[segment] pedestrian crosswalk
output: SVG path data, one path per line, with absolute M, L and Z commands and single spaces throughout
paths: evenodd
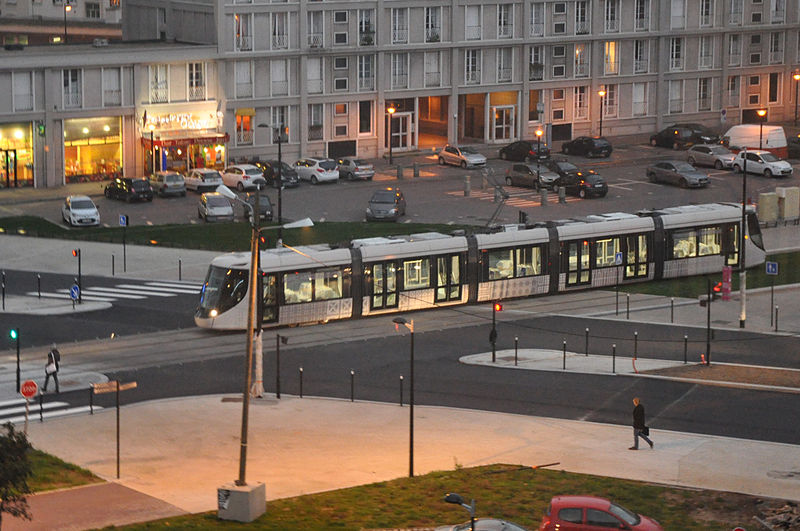
M 28 416 L 29 422 L 42 420 L 74 414 L 87 413 L 90 411 L 90 406 L 72 406 L 69 402 L 58 400 L 49 401 L 43 400 L 40 405 L 38 398 L 33 398 L 28 405 Z M 0 401 L 0 425 L 10 422 L 13 424 L 18 424 L 25 421 L 26 401 L 24 398 Z M 99 410 L 104 408 L 98 406 L 93 406 L 93 410 Z
M 113 302 L 121 300 L 140 300 L 152 297 L 173 297 L 179 295 L 194 295 L 199 293 L 202 285 L 195 282 L 187 282 L 149 281 L 141 283 L 132 283 L 128 280 L 112 286 L 98 286 L 84 285 L 81 295 L 82 301 L 101 302 Z M 71 300 L 69 286 L 55 291 L 41 292 L 41 297 Z M 29 296 L 40 296 L 39 292 L 33 291 L 25 294 Z
M 540 192 L 514 187 L 507 186 L 503 189 L 508 193 L 509 197 L 505 202 L 506 205 L 518 208 L 529 208 L 542 206 L 541 197 Z M 495 201 L 495 193 L 493 189 L 488 191 L 480 190 L 472 190 L 469 196 L 477 199 Z M 558 196 L 551 193 L 548 196 L 548 203 L 558 203 Z M 449 191 L 448 195 L 460 197 L 463 196 L 463 191 Z M 567 196 L 565 202 L 572 202 L 581 200 L 577 197 Z

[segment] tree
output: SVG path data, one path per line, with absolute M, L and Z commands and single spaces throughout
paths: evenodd
M 25 434 L 14 429 L 13 425 L 9 422 L 4 425 L 6 433 L 0 435 L 0 529 L 2 525 L 3 513 L 7 513 L 14 517 L 20 517 L 30 520 L 29 508 L 26 497 L 31 491 L 27 480 L 32 474 L 32 467 L 29 458 L 29 453 L 31 446 Z

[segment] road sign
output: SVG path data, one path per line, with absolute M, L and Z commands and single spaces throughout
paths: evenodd
M 72 300 L 76 300 L 79 298 L 80 294 L 80 290 L 79 285 L 75 284 L 71 286 L 70 291 L 70 296 Z
M 622 265 L 623 261 L 623 254 L 622 252 L 618 252 L 616 253 L 615 254 L 615 265 Z
M 31 380 L 27 380 L 22 383 L 20 388 L 20 392 L 23 397 L 27 399 L 33 398 L 37 394 L 38 390 L 38 386 L 35 381 Z
M 124 214 L 120 214 L 119 217 L 119 226 L 126 227 L 128 224 L 128 216 Z
M 777 262 L 773 262 L 767 261 L 766 264 L 766 274 L 769 275 L 778 275 L 779 268 Z

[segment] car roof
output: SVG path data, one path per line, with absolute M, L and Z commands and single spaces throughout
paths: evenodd
M 244 170 L 251 169 L 258 169 L 256 165 L 250 164 L 238 164 L 229 166 L 231 168 L 236 168 Z
M 212 168 L 208 168 L 202 167 L 204 168 L 195 168 L 191 171 L 197 171 L 203 173 L 219 172 L 218 171 L 218 170 Z
M 84 195 L 70 195 L 66 197 L 71 201 L 76 200 L 90 200 L 92 199 L 88 196 Z
M 665 163 L 676 164 L 680 163 L 682 164 L 686 163 L 686 161 L 674 159 L 662 159 L 664 160 L 659 160 L 655 162 L 658 163 Z
M 202 194 L 202 197 L 212 197 L 216 196 L 225 197 L 224 195 L 218 192 L 206 192 Z
M 770 153 L 768 150 L 751 149 L 747 149 L 746 152 L 749 153 L 759 154 Z M 745 151 L 746 150 L 742 150 L 738 153 L 744 153 Z
M 552 508 L 573 507 L 577 506 L 603 510 L 607 510 L 612 503 L 607 499 L 594 496 L 580 495 L 563 495 L 553 497 L 551 501 Z

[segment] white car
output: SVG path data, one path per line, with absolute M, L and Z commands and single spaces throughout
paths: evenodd
M 234 221 L 234 210 L 229 200 L 221 194 L 217 192 L 208 192 L 202 194 L 201 198 L 198 204 L 198 217 L 205 220 L 206 222 L 213 221 Z
M 734 170 L 738 173 L 743 172 L 745 165 L 745 154 L 746 156 L 746 168 L 748 173 L 752 173 L 761 174 L 766 177 L 779 176 L 790 176 L 793 170 L 791 165 L 786 161 L 780 159 L 771 152 L 764 150 L 744 150 L 739 152 L 734 160 L 733 165 Z
M 460 147 L 454 146 L 447 144 L 440 152 L 438 156 L 438 161 L 440 165 L 449 164 L 459 166 L 463 168 L 485 166 L 487 161 L 486 157 L 478 152 L 472 147 Z
M 299 179 L 309 181 L 313 184 L 317 184 L 321 182 L 338 182 L 339 178 L 339 171 L 337 163 L 332 159 L 303 158 L 295 162 L 293 166 L 298 175 Z
M 222 175 L 223 184 L 232 189 L 236 189 L 241 192 L 247 189 L 254 189 L 266 186 L 266 180 L 264 179 L 262 170 L 255 165 L 247 164 L 237 164 L 229 167 L 225 169 Z
M 204 190 L 212 191 L 215 190 L 218 186 L 223 184 L 222 177 L 218 171 L 210 168 L 196 168 L 191 170 L 185 179 L 185 184 L 186 188 L 200 192 Z
M 71 226 L 99 226 L 100 216 L 95 204 L 88 196 L 80 195 L 67 196 L 62 206 L 62 220 Z

